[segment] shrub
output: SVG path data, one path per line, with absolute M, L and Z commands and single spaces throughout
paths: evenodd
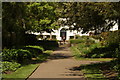
M 44 50 L 43 47 L 39 46 L 34 46 L 28 45 L 30 46 L 25 46 L 25 49 L 29 50 L 32 54 L 32 57 L 35 57 L 42 53 L 43 53 Z
M 74 39 L 76 40 L 72 39 L 70 41 L 71 44 L 76 44 L 84 42 L 86 42 L 82 39 Z
M 18 50 L 16 49 L 3 49 L 2 54 L 1 52 L 2 56 L 2 59 L 5 61 L 16 61 L 17 59 L 18 53 L 17 55 Z
M 28 59 L 29 61 L 31 58 L 31 54 L 28 50 L 18 49 L 3 49 L 3 50 L 2 54 L 1 52 L 3 61 L 12 61 L 19 62 L 19 63 L 23 62 L 23 61 Z
M 32 56 L 33 55 L 29 52 L 31 51 L 20 49 L 19 49 L 17 53 L 18 54 L 17 58 L 17 62 L 21 63 L 26 60 L 31 60 Z
M 5 61 L 3 62 L 2 63 L 2 72 L 4 73 L 6 71 L 14 71 L 18 69 L 21 65 L 21 64 L 15 62 L 11 62 Z
M 79 50 L 75 47 L 71 47 L 71 49 L 74 57 L 75 56 L 77 58 L 83 57 L 82 56 Z
M 108 45 L 113 45 L 111 46 L 116 48 L 117 46 L 117 49 L 120 41 L 120 30 L 116 31 L 114 31 L 109 34 L 107 39 L 106 40 L 106 41 Z
M 45 50 L 53 50 L 58 47 L 59 47 L 58 42 L 57 40 L 40 40 L 36 42 L 37 47 L 38 46 L 42 46 Z
M 102 39 L 103 38 L 99 35 L 92 35 L 94 36 L 90 36 L 93 38 L 101 41 Z
M 32 34 L 26 34 L 24 35 L 25 39 L 25 43 L 27 44 L 24 45 L 34 45 L 36 43 L 37 39 L 36 35 Z
M 71 39 L 70 42 L 72 44 L 85 43 L 89 45 L 93 43 L 95 43 L 95 41 L 87 36 L 83 36 L 79 37 L 79 39 Z

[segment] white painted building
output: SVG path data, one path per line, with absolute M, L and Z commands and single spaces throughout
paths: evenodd
M 79 32 L 76 30 L 68 30 L 68 27 L 66 25 L 65 27 L 61 27 L 57 30 L 52 30 L 55 32 L 47 33 L 46 31 L 42 33 L 36 33 L 38 32 L 33 33 L 33 32 L 31 33 L 37 35 L 50 36 L 51 35 L 56 37 L 57 40 L 62 40 L 62 36 L 65 36 L 66 40 L 69 40 L 71 38 L 75 38 L 76 35 L 83 36 L 89 36 L 89 33 L 85 34 L 82 34 L 79 30 Z
M 65 38 L 67 40 L 71 39 L 71 38 L 74 39 L 76 35 L 79 35 L 79 36 L 89 36 L 89 32 L 87 33 L 82 34 L 82 31 L 77 31 L 77 30 L 69 30 L 69 27 L 68 26 L 63 26 L 59 28 L 58 30 L 53 30 L 55 32 L 47 33 L 47 32 L 43 32 L 43 33 L 37 33 L 36 31 L 35 33 L 32 32 L 31 34 L 35 34 L 35 35 L 42 35 L 44 39 L 44 37 L 49 36 L 50 37 L 51 36 L 52 39 L 52 36 L 56 37 L 57 40 L 62 40 L 62 36 L 65 36 Z M 118 24 L 117 23 L 113 26 L 113 28 L 110 29 L 110 31 L 115 31 L 115 30 L 118 30 Z M 92 32 L 91 30 L 90 32 Z M 53 35 L 51 36 L 51 35 Z

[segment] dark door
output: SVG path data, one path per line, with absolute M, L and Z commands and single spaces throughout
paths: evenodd
M 66 40 L 66 34 L 67 36 L 66 31 L 65 29 L 61 29 L 60 32 L 60 37 L 65 37 Z

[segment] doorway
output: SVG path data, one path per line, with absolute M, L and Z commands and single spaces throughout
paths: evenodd
M 64 37 L 66 41 L 67 32 L 66 34 L 66 29 L 64 28 L 63 27 L 60 31 L 60 37 L 63 38 Z

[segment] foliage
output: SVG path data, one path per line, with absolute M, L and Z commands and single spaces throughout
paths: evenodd
M 110 77 L 105 76 L 108 75 L 106 72 L 106 71 L 113 72 L 113 71 L 116 72 L 116 69 L 114 68 L 115 66 L 115 62 L 117 61 L 108 61 L 110 62 L 98 63 L 91 64 L 85 65 L 83 65 L 77 68 L 78 70 L 82 70 L 85 75 L 86 78 L 87 76 L 88 80 L 91 79 L 89 80 L 95 79 L 96 80 L 100 79 L 101 80 L 106 80 L 108 79 L 113 80 L 111 79 L 115 80 L 118 80 L 117 75 L 113 75 L 115 76 L 113 77 L 109 74 L 109 75 Z M 104 75 L 104 76 L 103 77 L 103 75 Z
M 12 80 L 16 80 L 18 78 L 24 80 L 27 78 L 28 78 L 28 76 L 40 65 L 38 64 L 29 64 L 31 65 L 26 65 L 21 67 L 14 72 L 10 74 L 4 74 L 2 75 L 3 79 L 4 80 L 8 80 L 6 79 Z
M 17 51 L 19 50 L 11 49 L 12 50 L 8 49 L 3 49 L 3 50 L 2 54 L 1 52 L 3 61 L 6 61 L 17 60 L 16 57 L 17 59 L 16 55 L 17 57 Z
M 51 29 L 52 29 L 59 26 L 56 25 L 56 20 L 58 19 L 57 16 L 55 9 L 55 4 L 51 2 L 47 3 L 49 2 L 42 2 L 38 3 L 32 2 L 27 5 L 28 13 L 28 17 L 27 18 L 28 22 L 27 25 L 28 23 L 31 27 L 30 30 L 37 32 L 41 32 L 42 30 L 45 31 L 51 32 L 50 28 Z
M 112 26 L 113 28 L 114 22 L 117 22 L 120 18 L 120 12 L 119 8 L 120 4 L 119 2 L 115 3 L 109 2 L 95 3 L 97 2 L 86 2 L 88 3 L 80 2 L 63 2 L 65 3 L 61 3 L 63 9 L 61 9 L 63 16 L 63 17 L 67 19 L 67 21 L 63 24 L 67 25 L 66 24 L 71 26 L 72 24 L 74 27 L 75 28 L 70 27 L 70 29 L 75 29 L 79 31 L 81 29 L 84 31 L 82 32 L 87 32 L 91 30 L 95 30 L 95 34 L 100 33 L 106 31 L 108 31 Z
M 26 34 L 24 35 L 25 39 L 25 43 L 22 47 L 26 45 L 34 45 L 35 44 L 37 40 L 36 35 L 32 34 Z
M 120 34 L 120 30 L 116 30 L 118 31 L 108 32 L 104 32 L 99 35 L 98 35 L 101 39 L 100 38 L 100 42 L 103 47 L 94 49 L 91 53 L 98 53 L 98 54 L 102 53 L 107 56 L 110 57 L 116 57 L 118 56 L 114 53 L 116 53 L 116 48 L 120 47 L 119 46 L 120 39 L 120 35 L 118 34 Z
M 36 45 L 41 46 L 46 50 L 53 50 L 58 47 L 58 41 L 56 40 L 40 40 L 36 42 Z
M 28 50 L 18 49 L 3 49 L 2 56 L 3 61 L 12 61 L 21 63 L 26 60 L 31 60 L 32 57 L 30 52 Z
M 2 29 L 3 37 L 2 35 L 3 43 L 3 47 L 6 47 L 11 48 L 13 46 L 19 46 L 17 45 L 21 46 L 19 45 L 24 44 L 24 38 L 23 38 L 25 31 L 24 21 L 26 14 L 26 3 L 21 3 L 9 2 L 7 3 L 3 2 L 2 5 Z
M 116 57 L 115 50 L 116 50 L 115 47 L 107 46 L 101 46 L 101 43 L 100 42 L 96 43 L 95 43 L 94 39 L 84 37 L 81 39 L 79 39 L 83 41 L 81 42 L 79 41 L 78 43 L 78 40 L 73 40 L 73 43 L 71 40 L 71 44 L 73 44 L 77 42 L 76 46 L 75 44 L 73 49 L 73 46 L 72 48 L 73 52 L 75 55 L 74 56 L 78 58 L 84 57 L 85 59 L 85 57 L 88 58 L 102 58 L 102 57 L 106 58 L 110 57 L 108 58 L 115 57 Z
M 81 2 L 65 2 L 61 3 L 47 2 L 27 2 L 29 3 L 21 2 L 18 3 L 14 2 L 10 2 L 6 3 L 4 1 L 2 5 L 3 11 L 2 9 L 3 17 L 2 15 L 3 23 L 3 31 L 2 29 L 3 35 L 3 47 L 6 47 L 11 48 L 12 46 L 17 47 L 15 46 L 23 45 L 27 42 L 25 37 L 24 36 L 26 33 L 26 31 L 31 32 L 41 32 L 43 31 L 52 32 L 52 29 L 56 29 L 60 26 L 66 25 L 66 24 L 71 26 L 72 25 L 75 27 L 73 28 L 70 27 L 70 29 L 75 30 L 75 29 L 79 31 L 81 29 L 84 31 L 82 32 L 87 32 L 90 30 L 105 31 L 109 30 L 114 24 L 114 20 L 116 23 L 117 21 L 120 22 L 120 13 L 119 6 L 120 6 L 119 2 L 117 3 L 110 3 L 112 2 L 103 3 L 105 2 L 101 3 L 89 2 L 85 3 Z M 66 18 L 66 22 L 57 20 L 60 18 Z M 108 22 L 107 26 L 104 25 Z M 22 41 L 21 39 L 22 37 Z
M 73 55 L 75 58 L 79 58 L 82 57 L 81 53 L 80 52 L 76 47 L 72 46 L 71 48 Z
M 31 60 L 32 56 L 31 52 L 27 50 L 21 49 L 19 49 L 17 53 L 18 54 L 17 59 L 18 62 L 21 63 L 25 62 L 25 60 Z
M 53 28 L 54 29 L 59 27 L 56 22 L 58 18 L 57 15 L 56 8 L 55 10 L 56 5 L 54 3 L 50 2 L 51 3 L 47 2 L 42 2 L 38 3 L 34 2 L 27 2 L 29 3 L 24 2 L 20 2 L 18 3 L 14 2 L 10 2 L 6 3 L 5 2 L 2 4 L 3 12 L 2 10 L 3 16 L 2 15 L 3 22 L 2 20 L 3 24 L 3 28 L 2 26 L 3 32 L 2 30 L 3 36 L 3 48 L 5 47 L 10 48 L 15 47 L 15 48 L 20 46 L 24 46 L 25 44 L 26 43 L 31 41 L 32 44 L 32 41 L 27 39 L 24 37 L 27 32 L 31 33 L 29 32 L 33 31 L 31 32 L 40 32 L 44 31 L 51 32 Z M 28 36 L 27 38 L 29 38 Z
M 71 39 L 70 42 L 72 44 L 76 44 L 84 42 L 84 40 L 78 39 L 74 40 L 76 39 Z
M 116 48 L 117 46 L 117 49 L 120 41 L 120 30 L 118 30 L 116 31 L 110 32 L 107 39 L 106 40 L 106 41 L 108 45 L 112 45 L 112 47 Z
M 3 61 L 2 64 L 2 72 L 4 73 L 6 71 L 16 71 L 21 65 L 21 64 L 14 62 Z
M 52 50 L 48 50 L 44 51 L 44 53 L 50 54 L 54 51 Z
M 42 61 L 43 62 L 44 60 L 45 62 L 48 57 L 49 56 L 51 55 L 47 53 L 43 53 L 45 54 L 41 54 L 37 56 L 37 60 L 40 61 Z
M 32 57 L 36 57 L 41 54 L 42 54 L 44 50 L 43 47 L 39 46 L 34 46 L 28 45 L 30 46 L 25 46 L 25 50 L 26 49 L 31 52 Z

